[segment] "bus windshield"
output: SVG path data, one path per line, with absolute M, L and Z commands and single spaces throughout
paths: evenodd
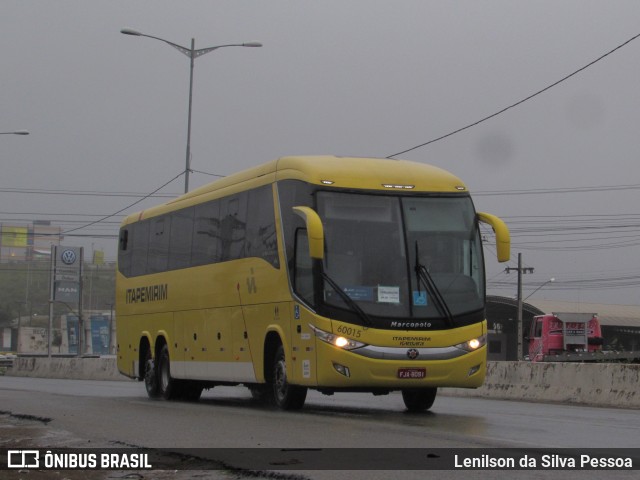
M 331 282 L 324 281 L 324 301 L 326 306 L 340 309 L 353 310 L 342 294 L 336 293 L 336 285 L 369 316 L 390 318 L 441 319 L 446 317 L 455 324 L 455 316 L 483 310 L 484 300 L 484 276 L 481 245 L 472 202 L 469 196 L 423 196 L 419 197 L 357 194 L 321 191 L 317 195 L 317 208 L 325 229 L 325 247 L 324 270 Z M 426 271 L 421 280 L 419 269 Z

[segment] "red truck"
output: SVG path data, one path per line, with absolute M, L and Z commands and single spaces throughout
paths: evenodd
M 627 361 L 637 362 L 640 357 L 640 352 L 623 352 L 603 351 L 604 340 L 597 314 L 593 313 L 552 313 L 534 317 L 531 323 L 530 334 L 526 339 L 529 345 L 529 360 L 533 362 L 552 361 L 572 361 L 583 362 L 606 361 L 616 362 Z

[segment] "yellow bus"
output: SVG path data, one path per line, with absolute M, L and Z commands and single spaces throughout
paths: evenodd
M 246 385 L 255 398 L 270 401 L 282 409 L 302 409 L 309 387 L 329 395 L 341 391 L 383 394 L 400 390 L 407 410 L 420 411 L 431 409 L 438 387 L 479 387 L 484 381 L 486 366 L 485 274 L 479 222 L 489 223 L 495 231 L 498 261 L 509 260 L 510 240 L 507 226 L 496 216 L 475 212 L 468 189 L 459 178 L 437 167 L 401 160 L 322 156 L 285 157 L 219 180 L 165 203 L 124 218 L 120 229 L 116 292 L 118 367 L 121 373 L 144 382 L 149 396 L 170 399 L 198 400 L 203 390 L 220 385 Z

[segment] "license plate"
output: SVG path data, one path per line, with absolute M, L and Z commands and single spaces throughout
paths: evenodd
M 399 368 L 396 376 L 400 379 L 422 379 L 426 377 L 426 368 Z

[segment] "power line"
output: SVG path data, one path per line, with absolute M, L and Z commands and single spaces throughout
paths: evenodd
M 537 189 L 515 190 L 483 191 L 474 192 L 474 197 L 485 196 L 500 196 L 523 195 L 538 195 L 542 194 L 546 195 L 551 194 L 576 193 L 610 192 L 612 191 L 627 190 L 636 190 L 640 189 L 640 184 L 632 184 L 630 185 L 591 186 L 575 187 L 564 187 Z
M 171 183 L 184 174 L 184 172 L 180 172 L 179 174 L 175 176 L 170 180 L 159 187 L 147 195 L 143 197 L 131 204 L 123 208 L 112 214 L 99 219 L 82 226 L 78 227 L 65 231 L 60 234 L 66 235 L 72 232 L 83 229 L 101 222 L 119 214 L 141 202 L 146 199 L 150 197 L 157 192 Z
M 76 216 L 93 217 L 101 217 L 105 215 L 103 214 L 80 213 L 58 212 L 10 212 L 0 211 L 0 215 L 23 215 L 46 216 L 50 215 L 65 216 L 71 216 L 78 217 Z
M 97 220 L 86 223 L 79 221 L 71 221 L 65 220 L 64 223 L 84 223 L 81 226 L 64 231 L 56 235 L 76 237 L 105 238 L 117 238 L 117 235 L 97 234 L 78 234 L 70 235 L 70 233 L 87 228 L 100 223 L 103 224 L 107 223 L 111 224 L 119 222 L 104 222 L 108 219 L 117 215 L 151 197 L 157 197 L 174 198 L 178 195 L 168 195 L 164 194 L 156 195 L 158 191 L 165 187 L 185 173 L 181 172 L 170 180 L 148 194 L 143 195 L 120 192 L 92 192 L 80 191 L 58 190 L 45 190 L 6 188 L 0 188 L 0 192 L 9 193 L 38 193 L 48 195 L 83 195 L 106 196 L 126 196 L 141 197 L 137 200 L 112 214 L 102 216 Z M 29 213 L 30 214 L 20 213 L 2 212 L 2 214 L 13 215 L 55 215 L 53 214 Z M 219 177 L 225 177 L 221 175 L 197 171 L 199 173 Z M 66 215 L 83 216 L 83 214 L 71 214 L 67 213 L 62 215 Z M 20 219 L 13 219 L 9 221 L 20 221 Z M 87 216 L 96 216 L 89 213 Z
M 640 276 L 630 276 L 626 277 L 598 277 L 575 280 L 561 281 L 555 280 L 551 288 L 555 291 L 593 290 L 610 289 L 637 288 L 640 284 Z M 497 290 L 503 289 L 510 290 L 514 288 L 514 282 L 498 281 L 488 282 L 488 287 Z M 535 283 L 527 286 L 533 287 L 539 284 Z
M 83 196 L 106 197 L 123 197 L 138 198 L 142 197 L 147 198 L 150 196 L 161 198 L 174 198 L 180 194 L 168 194 L 148 195 L 140 193 L 128 192 L 111 192 L 89 191 L 76 190 L 52 189 L 16 188 L 6 188 L 0 188 L 0 193 L 4 193 L 27 194 L 32 195 L 36 194 L 41 195 Z
M 191 172 L 196 173 L 203 174 L 208 176 L 212 176 L 222 178 L 226 177 L 226 175 L 223 175 L 206 172 L 197 170 L 191 170 Z
M 588 68 L 618 50 L 622 48 L 640 36 L 640 34 L 637 34 L 608 52 L 575 71 L 555 82 L 523 99 L 479 120 L 465 126 L 449 133 L 436 138 L 413 147 L 404 150 L 388 156 L 385 158 L 392 158 L 428 145 L 456 134 L 468 129 L 497 116 L 547 91 L 574 76 Z

